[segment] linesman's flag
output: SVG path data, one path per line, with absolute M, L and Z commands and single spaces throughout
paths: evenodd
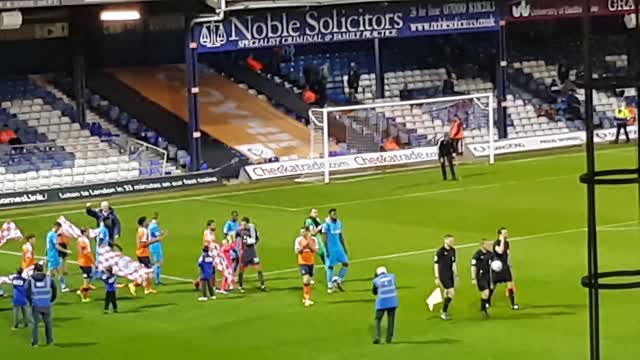
M 426 302 L 428 306 L 430 311 L 433 311 L 435 305 L 443 302 L 443 299 L 442 294 L 440 288 L 436 288 L 427 299 Z
M 23 236 L 19 228 L 11 221 L 6 221 L 2 226 L 0 230 L 0 247 L 5 244 L 8 240 L 15 239 L 22 239 Z

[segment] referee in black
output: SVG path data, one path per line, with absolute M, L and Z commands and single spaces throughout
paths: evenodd
M 493 287 L 490 291 L 492 295 L 497 285 L 506 282 L 508 295 L 510 300 L 512 310 L 519 310 L 520 308 L 515 299 L 515 289 L 514 285 L 510 259 L 510 243 L 508 239 L 508 231 L 505 227 L 501 227 L 498 231 L 498 239 L 494 242 L 493 247 L 495 259 L 502 262 L 502 270 L 499 272 L 492 271 L 492 275 Z
M 451 320 L 448 311 L 451 302 L 455 294 L 455 290 L 454 290 L 458 277 L 456 265 L 456 251 L 454 247 L 454 237 L 448 234 L 444 236 L 444 244 L 436 253 L 434 260 L 434 265 L 435 281 L 436 285 L 442 287 L 445 291 L 445 297 L 441 317 L 444 320 Z
M 438 155 L 442 173 L 443 178 L 446 182 L 447 178 L 446 163 L 448 164 L 451 174 L 453 180 L 457 180 L 453 160 L 455 156 L 456 149 L 448 133 L 445 133 L 444 138 L 439 141 L 438 148 Z
M 490 295 L 492 286 L 491 275 L 491 263 L 494 258 L 494 256 L 491 250 L 492 246 L 492 242 L 482 239 L 480 245 L 480 249 L 476 251 L 472 258 L 471 265 L 471 272 L 472 284 L 476 286 L 480 292 L 481 296 L 481 307 L 480 305 L 481 314 L 485 317 L 489 317 L 488 311 Z

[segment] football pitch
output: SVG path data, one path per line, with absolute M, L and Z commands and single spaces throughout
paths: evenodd
M 577 181 L 586 166 L 582 153 L 564 153 L 557 156 L 501 161 L 493 166 L 480 164 L 459 167 L 460 182 L 442 182 L 438 168 L 335 180 L 330 185 L 285 183 L 267 187 L 253 185 L 110 200 L 124 225 L 121 241 L 126 253 L 133 256 L 137 217 L 159 211 L 161 227 L 169 231 L 165 244 L 164 284 L 155 295 L 132 297 L 125 288 L 118 291 L 120 314 L 102 315 L 103 285 L 90 294 L 94 302 L 82 304 L 75 292 L 62 294 L 54 307 L 54 347 L 29 348 L 30 330 L 11 331 L 11 297 L 0 298 L 0 352 L 3 356 L 56 359 L 112 359 L 126 356 L 137 359 L 213 358 L 316 359 L 474 359 L 491 360 L 586 359 L 588 355 L 588 324 L 587 291 L 580 287 L 580 279 L 586 272 L 585 187 Z M 246 294 L 221 295 L 214 301 L 199 303 L 190 280 L 195 278 L 206 220 L 215 219 L 218 224 L 218 239 L 231 210 L 250 217 L 261 233 L 259 254 L 265 269 L 267 293 L 260 292 L 254 275 L 245 280 Z M 324 271 L 318 268 L 312 296 L 316 305 L 304 308 L 293 242 L 311 207 L 319 207 L 322 218 L 334 206 L 342 220 L 351 264 L 343 293 L 326 294 Z M 601 270 L 640 269 L 640 240 L 638 188 L 634 186 L 600 187 L 597 192 Z M 521 311 L 511 311 L 503 288 L 497 289 L 488 320 L 480 318 L 478 292 L 471 283 L 470 260 L 481 238 L 495 239 L 497 228 L 507 226 L 512 240 L 512 259 Z M 603 359 L 627 359 L 640 352 L 639 292 L 631 290 L 601 293 Z M 434 289 L 433 254 L 448 232 L 456 237 L 460 279 L 450 311 L 453 321 L 445 322 L 426 308 L 425 297 Z M 394 345 L 372 345 L 374 302 L 370 284 L 376 267 L 382 265 L 397 275 L 400 301 Z M 36 253 L 44 256 L 44 236 L 59 214 L 80 226 L 95 226 L 95 221 L 84 214 L 84 202 L 2 212 L 0 217 L 13 219 L 24 232 L 37 234 Z M 597 157 L 599 169 L 635 167 L 636 152 L 631 146 L 601 150 Z M 19 264 L 19 243 L 10 241 L 0 249 L 0 275 L 9 275 Z M 70 274 L 66 280 L 74 287 L 82 281 L 76 265 L 69 264 Z

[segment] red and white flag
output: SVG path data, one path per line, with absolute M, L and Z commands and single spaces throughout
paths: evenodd
M 103 271 L 108 267 L 112 268 L 114 274 L 142 284 L 146 281 L 153 270 L 146 268 L 138 262 L 127 256 L 107 246 L 99 246 L 97 253 L 97 266 L 98 270 Z M 62 216 L 60 216 L 57 221 L 62 225 L 61 230 L 61 234 L 74 238 L 78 238 L 82 235 L 80 229 Z M 97 229 L 89 229 L 89 237 L 94 238 L 98 233 Z
M 5 244 L 8 240 L 13 239 L 22 239 L 23 236 L 19 228 L 11 221 L 6 221 L 2 226 L 0 230 L 0 247 Z
M 66 219 L 64 216 L 60 216 L 56 221 L 61 224 L 61 228 L 60 232 L 64 235 L 70 238 L 77 239 L 81 237 L 82 235 L 80 228 L 79 228 Z M 89 238 L 95 238 L 98 233 L 98 229 L 89 229 Z

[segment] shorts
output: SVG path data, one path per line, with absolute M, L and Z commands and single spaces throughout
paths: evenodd
M 491 282 L 488 276 L 484 275 L 480 275 L 476 280 L 477 280 L 477 287 L 480 292 L 483 292 L 491 289 Z
M 58 256 L 64 260 L 65 260 L 68 254 L 67 253 L 62 251 L 58 251 Z M 64 249 L 68 249 L 68 245 L 65 243 L 59 243 L 58 245 Z
M 80 269 L 83 275 L 83 278 L 86 279 L 91 279 L 93 274 L 93 267 L 89 266 L 80 266 Z
M 503 267 L 502 271 L 498 272 L 492 272 L 492 280 L 494 285 L 496 284 L 512 282 L 513 280 L 511 270 L 509 266 L 503 266 Z
M 455 281 L 454 276 L 453 274 L 442 274 L 445 276 L 440 276 L 439 280 L 441 284 L 444 289 L 453 289 L 455 285 Z
M 328 259 L 328 265 L 329 267 L 333 267 L 338 264 L 347 263 L 348 263 L 348 258 L 345 252 L 341 250 L 337 251 L 331 251 L 329 256 Z
M 145 267 L 145 268 L 149 269 L 152 267 L 150 258 L 149 256 L 145 256 L 143 257 L 137 257 L 139 263 Z
M 246 259 L 242 259 L 241 263 L 240 264 L 241 269 L 243 269 L 250 266 L 256 266 L 260 265 L 260 261 L 259 257 L 256 256 L 256 257 Z
M 60 257 L 56 256 L 48 256 L 47 259 L 47 265 L 48 271 L 56 270 L 56 269 L 60 268 L 61 264 Z
M 149 247 L 151 256 L 151 259 L 152 263 L 162 262 L 163 260 L 163 251 L 162 244 L 160 243 L 154 243 Z
M 304 264 L 300 264 L 299 266 L 301 275 L 305 276 L 306 275 L 312 277 L 313 277 L 314 273 L 314 265 Z

